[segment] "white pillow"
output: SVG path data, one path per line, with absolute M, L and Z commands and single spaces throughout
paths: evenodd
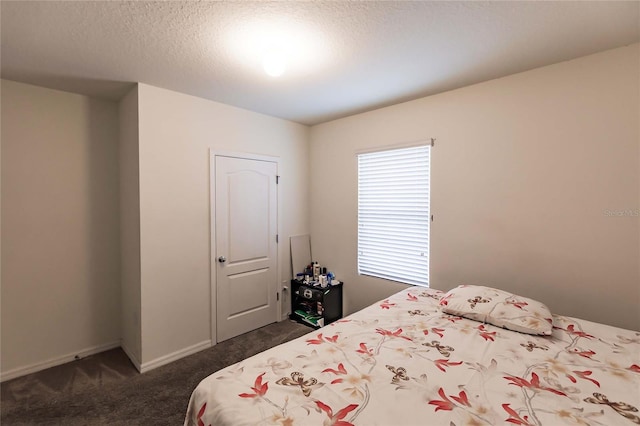
M 461 285 L 447 292 L 441 299 L 439 304 L 443 312 L 498 326 L 523 333 L 538 335 L 552 335 L 552 315 L 549 309 L 541 302 L 489 287 L 469 285 Z

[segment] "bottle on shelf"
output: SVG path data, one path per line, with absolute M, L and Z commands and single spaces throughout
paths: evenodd
M 314 262 L 313 265 L 313 277 L 314 281 L 317 281 L 320 274 L 320 265 L 317 263 L 319 262 Z

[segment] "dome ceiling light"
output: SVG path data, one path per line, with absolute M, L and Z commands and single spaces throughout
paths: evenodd
M 317 71 L 326 61 L 327 54 L 326 44 L 323 39 L 322 33 L 299 21 L 294 21 L 285 17 L 273 17 L 246 21 L 230 28 L 227 34 L 229 49 L 233 56 L 247 68 L 261 71 L 272 77 L 305 75 Z

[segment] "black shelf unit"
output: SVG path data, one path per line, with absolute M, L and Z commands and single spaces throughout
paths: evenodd
M 328 286 L 323 288 L 318 285 L 305 284 L 297 280 L 291 280 L 291 311 L 290 318 L 306 325 L 317 328 L 327 325 L 343 317 L 342 296 L 343 283 Z M 320 312 L 317 310 L 321 305 Z

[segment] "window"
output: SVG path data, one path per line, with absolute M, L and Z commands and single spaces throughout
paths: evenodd
M 429 280 L 430 176 L 430 144 L 413 147 L 358 154 L 358 273 L 410 284 L 428 286 Z

